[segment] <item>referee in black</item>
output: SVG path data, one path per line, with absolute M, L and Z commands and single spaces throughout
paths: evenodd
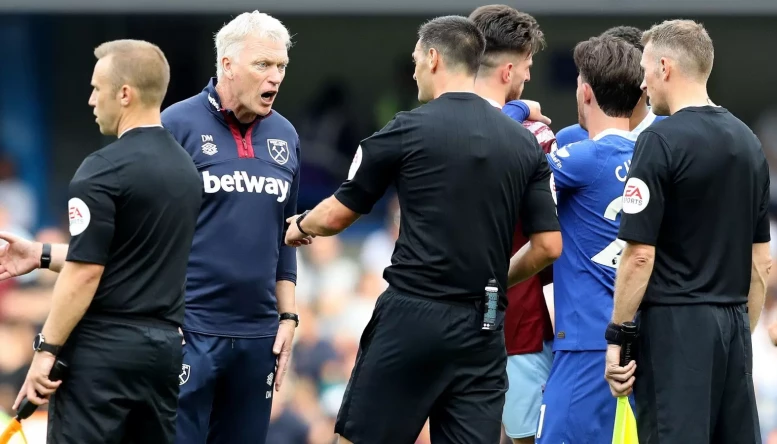
M 33 346 L 36 351 L 25 383 L 15 403 L 15 409 L 25 396 L 36 405 L 46 403 L 51 395 L 47 444 L 123 443 L 173 443 L 182 358 L 180 326 L 183 320 L 185 271 L 201 200 L 201 181 L 190 157 L 160 124 L 160 107 L 169 83 L 169 66 L 160 48 L 143 41 L 121 40 L 104 43 L 95 50 L 97 61 L 92 79 L 93 91 L 89 100 L 102 134 L 118 136 L 118 140 L 86 157 L 69 186 L 70 244 L 66 245 L 41 245 L 3 234 L 7 244 L 0 253 L 0 279 L 26 273 L 39 266 L 61 272 L 53 292 L 50 313 Z M 70 370 L 64 382 L 53 383 L 47 378 L 57 357 L 68 364 Z
M 751 333 L 758 321 L 765 298 L 766 280 L 771 264 L 769 249 L 770 234 L 767 210 L 769 199 L 769 170 L 759 141 L 747 126 L 722 107 L 715 106 L 708 97 L 706 84 L 712 68 L 714 52 L 712 41 L 702 25 L 688 20 L 671 20 L 655 26 L 643 34 L 645 79 L 643 83 L 655 114 L 670 117 L 647 128 L 638 138 L 623 197 L 623 211 L 619 235 L 626 243 L 617 273 L 612 321 L 605 334 L 609 343 L 605 375 L 615 396 L 633 391 L 640 444 L 706 443 L 751 444 L 761 441 L 753 384 Z M 622 323 L 633 320 L 639 307 L 637 322 L 639 330 L 636 359 L 623 368 L 617 364 L 623 337 Z
M 474 93 L 474 80 L 485 46 L 485 39 L 474 23 L 462 16 L 440 17 L 422 25 L 413 55 L 420 102 L 429 102 L 413 111 L 399 113 L 383 129 L 360 143 L 348 179 L 335 194 L 310 211 L 291 218 L 286 240 L 290 246 L 340 232 L 371 209 L 392 182 L 397 188 L 401 211 L 400 232 L 392 259 L 383 276 L 390 285 L 377 302 L 373 315 L 361 338 L 360 351 L 334 428 L 342 443 L 371 444 L 413 444 L 429 417 L 433 443 L 495 444 L 501 439 L 501 416 L 507 384 L 503 323 L 513 231 L 520 217 L 529 236 L 560 243 L 560 232 L 556 238 L 534 234 L 560 230 L 549 186 L 550 172 L 543 153 L 534 135 Z M 551 263 L 560 252 L 537 240 L 515 260 L 510 275 L 520 282 Z

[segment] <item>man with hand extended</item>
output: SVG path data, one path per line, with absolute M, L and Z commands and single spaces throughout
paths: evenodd
M 510 266 L 513 234 L 519 217 L 527 233 L 554 232 L 560 236 L 549 184 L 550 173 L 544 154 L 534 136 L 475 93 L 475 82 L 486 44 L 484 35 L 472 21 L 458 15 L 437 18 L 421 26 L 413 56 L 419 101 L 425 104 L 411 111 L 401 112 L 381 130 L 361 142 L 347 179 L 336 193 L 308 212 L 289 218 L 286 245 L 296 245 L 315 236 L 335 235 L 350 226 L 361 214 L 368 214 L 392 182 L 396 184 L 400 208 L 401 227 L 391 264 L 383 274 L 390 287 L 379 297 L 372 317 L 362 336 L 359 353 L 334 427 L 341 443 L 368 444 L 413 444 L 428 418 L 433 442 L 466 442 L 470 444 L 492 444 L 499 441 L 507 380 L 503 324 L 508 280 L 523 281 L 537 273 L 553 259 L 533 244 Z

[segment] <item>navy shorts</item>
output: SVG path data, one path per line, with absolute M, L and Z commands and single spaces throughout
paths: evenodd
M 199 334 L 185 331 L 184 336 L 186 343 L 183 347 L 183 365 L 179 379 L 180 389 L 176 437 L 176 444 L 217 444 L 248 443 L 263 444 L 266 439 L 274 390 L 276 358 L 272 351 L 275 338 L 233 338 Z

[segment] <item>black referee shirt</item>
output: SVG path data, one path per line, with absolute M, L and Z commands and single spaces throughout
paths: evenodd
M 526 233 L 560 230 L 549 185 L 550 173 L 545 156 L 532 133 L 477 95 L 463 92 L 446 94 L 412 111 L 399 113 L 383 129 L 361 142 L 347 180 L 334 195 L 339 201 L 356 213 L 367 214 L 392 182 L 396 186 L 401 212 L 400 231 L 390 266 L 384 271 L 384 277 L 390 285 L 402 293 L 431 298 L 465 301 L 482 299 L 487 280 L 494 277 L 505 290 L 514 229 L 520 216 Z M 504 291 L 500 291 L 501 303 L 506 306 Z
M 105 265 L 104 272 L 86 316 L 112 316 L 128 320 L 181 325 L 184 312 L 184 288 L 187 264 L 202 195 L 201 180 L 191 158 L 163 127 L 140 127 L 128 131 L 116 141 L 88 156 L 74 175 L 69 188 L 69 216 L 71 237 L 67 261 Z
M 770 238 L 768 214 L 769 194 L 769 170 L 760 142 L 745 124 L 721 107 L 704 106 L 685 108 L 646 129 L 638 138 L 625 189 L 619 239 L 656 246 L 655 265 L 642 304 L 747 303 L 750 284 L 753 243 L 769 242 Z

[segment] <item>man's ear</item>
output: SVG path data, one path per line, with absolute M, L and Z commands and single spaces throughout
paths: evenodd
M 588 83 L 582 83 L 582 87 L 583 99 L 585 104 L 590 104 L 594 99 L 594 95 L 593 91 L 591 87 Z
M 117 92 L 117 97 L 121 105 L 127 107 L 132 101 L 132 100 L 136 99 L 135 92 L 130 86 L 126 85 L 122 85 Z
M 665 57 L 661 57 L 659 61 L 659 72 L 660 76 L 663 81 L 668 81 L 672 71 L 675 67 L 674 65 L 674 61 Z
M 234 76 L 234 74 L 232 70 L 231 61 L 229 57 L 223 57 L 221 61 L 222 65 L 222 70 L 224 74 L 227 78 L 231 80 Z
M 434 72 L 439 68 L 440 62 L 440 55 L 438 51 L 434 48 L 430 48 L 427 55 L 427 62 L 429 63 L 429 67 L 432 72 Z
M 513 70 L 514 66 L 513 63 L 508 63 L 502 67 L 502 76 L 501 74 L 502 79 L 501 79 L 503 83 L 507 84 L 511 83 L 513 75 L 512 68 Z

